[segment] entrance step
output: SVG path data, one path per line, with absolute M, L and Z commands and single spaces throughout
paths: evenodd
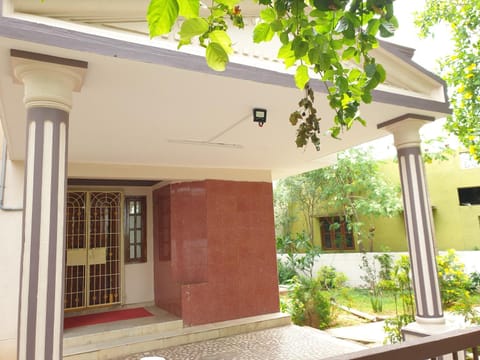
M 72 337 L 64 337 L 64 360 L 95 360 L 114 359 L 131 354 L 195 342 L 208 340 L 287 325 L 291 324 L 289 315 L 281 313 L 273 313 L 227 321 L 189 327 L 178 326 L 181 320 L 174 320 L 163 323 L 166 328 L 161 326 L 157 327 L 153 324 L 125 327 L 126 328 L 80 335 Z M 77 337 L 85 339 L 72 339 Z

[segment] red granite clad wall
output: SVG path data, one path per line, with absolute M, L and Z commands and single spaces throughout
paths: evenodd
M 181 301 L 181 284 L 174 277 L 174 270 L 171 251 L 171 242 L 170 238 L 171 222 L 171 206 L 170 187 L 166 186 L 153 192 L 153 216 L 154 222 L 153 226 L 154 238 L 154 287 L 155 301 L 156 305 L 180 317 L 182 316 Z
M 274 232 L 272 189 L 270 183 L 222 181 L 206 181 L 174 184 L 168 187 L 170 194 L 170 209 L 171 271 L 168 275 L 156 274 L 156 303 L 162 307 L 162 292 L 165 285 L 168 293 L 171 282 L 181 284 L 181 315 L 186 325 L 202 324 L 268 313 L 277 312 L 279 307 Z M 160 271 L 161 267 L 156 264 L 155 271 Z M 155 237 L 156 242 L 163 240 Z

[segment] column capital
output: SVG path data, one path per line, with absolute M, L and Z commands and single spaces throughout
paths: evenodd
M 377 125 L 377 128 L 386 130 L 394 135 L 394 143 L 397 149 L 415 146 L 420 146 L 421 141 L 419 131 L 420 128 L 427 123 L 435 120 L 435 118 L 428 116 L 416 114 L 407 114 L 384 122 Z
M 27 108 L 34 107 L 48 107 L 62 110 L 69 112 L 72 105 L 72 92 L 81 90 L 87 67 L 87 62 L 61 58 L 45 55 L 16 50 L 11 50 L 11 62 L 14 81 L 24 85 L 24 102 Z

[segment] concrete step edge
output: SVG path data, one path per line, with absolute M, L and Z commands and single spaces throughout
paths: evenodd
M 67 347 L 64 348 L 64 359 L 74 360 L 79 359 L 105 359 L 109 357 L 117 357 L 130 354 L 137 352 L 147 351 L 185 344 L 200 341 L 204 341 L 226 336 L 230 336 L 248 332 L 262 330 L 270 328 L 291 325 L 290 316 L 280 313 L 269 314 L 204 325 L 195 326 L 166 332 L 148 334 L 148 335 L 120 338 L 110 341 L 98 343 L 92 343 L 81 346 Z M 81 356 L 89 353 L 93 356 L 92 357 Z M 94 356 L 95 352 L 99 356 Z

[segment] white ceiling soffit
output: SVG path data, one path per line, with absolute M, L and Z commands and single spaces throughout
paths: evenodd
M 145 10 L 149 2 L 136 0 L 66 2 L 61 0 L 20 0 L 14 2 L 15 10 L 37 15 L 11 14 L 19 22 L 0 23 L 0 45 L 0 95 L 3 108 L 2 125 L 8 139 L 11 158 L 20 160 L 24 158 L 26 113 L 23 104 L 23 87 L 12 82 L 9 55 L 10 48 L 89 62 L 83 91 L 74 94 L 74 104 L 70 117 L 69 162 L 80 164 L 132 164 L 151 167 L 219 168 L 271 171 L 273 179 L 320 167 L 325 158 L 342 150 L 386 135 L 385 130 L 377 130 L 376 124 L 410 113 L 440 118 L 448 112 L 441 81 L 412 63 L 408 49 L 386 44 L 384 49 L 378 49 L 376 54 L 387 69 L 388 83 L 375 92 L 373 104 L 361 106 L 362 115 L 367 121 L 366 128 L 357 123 L 352 130 L 341 135 L 342 141 L 332 139 L 326 133 L 322 138 L 321 152 L 316 152 L 312 145 L 300 150 L 294 146 L 295 128 L 289 124 L 288 115 L 295 110 L 301 94 L 294 86 L 292 77 L 284 72 L 282 64 L 271 61 L 272 48 L 261 46 L 251 50 L 240 49 L 243 39 L 240 35 L 237 44 L 239 48 L 226 72 L 214 73 L 207 68 L 203 58 L 164 49 L 176 49 L 175 39 L 165 38 L 152 42 L 142 33 L 131 29 L 113 30 L 114 17 L 130 23 L 127 15 L 137 19 Z M 317 106 L 322 118 L 321 126 L 324 133 L 332 126 L 333 113 L 329 106 L 320 83 L 314 82 Z M 41 17 L 47 16 L 110 16 L 109 23 L 81 24 Z M 267 122 L 261 129 L 252 121 L 251 113 L 254 106 L 268 109 Z M 35 16 L 35 22 L 29 21 L 28 16 Z

